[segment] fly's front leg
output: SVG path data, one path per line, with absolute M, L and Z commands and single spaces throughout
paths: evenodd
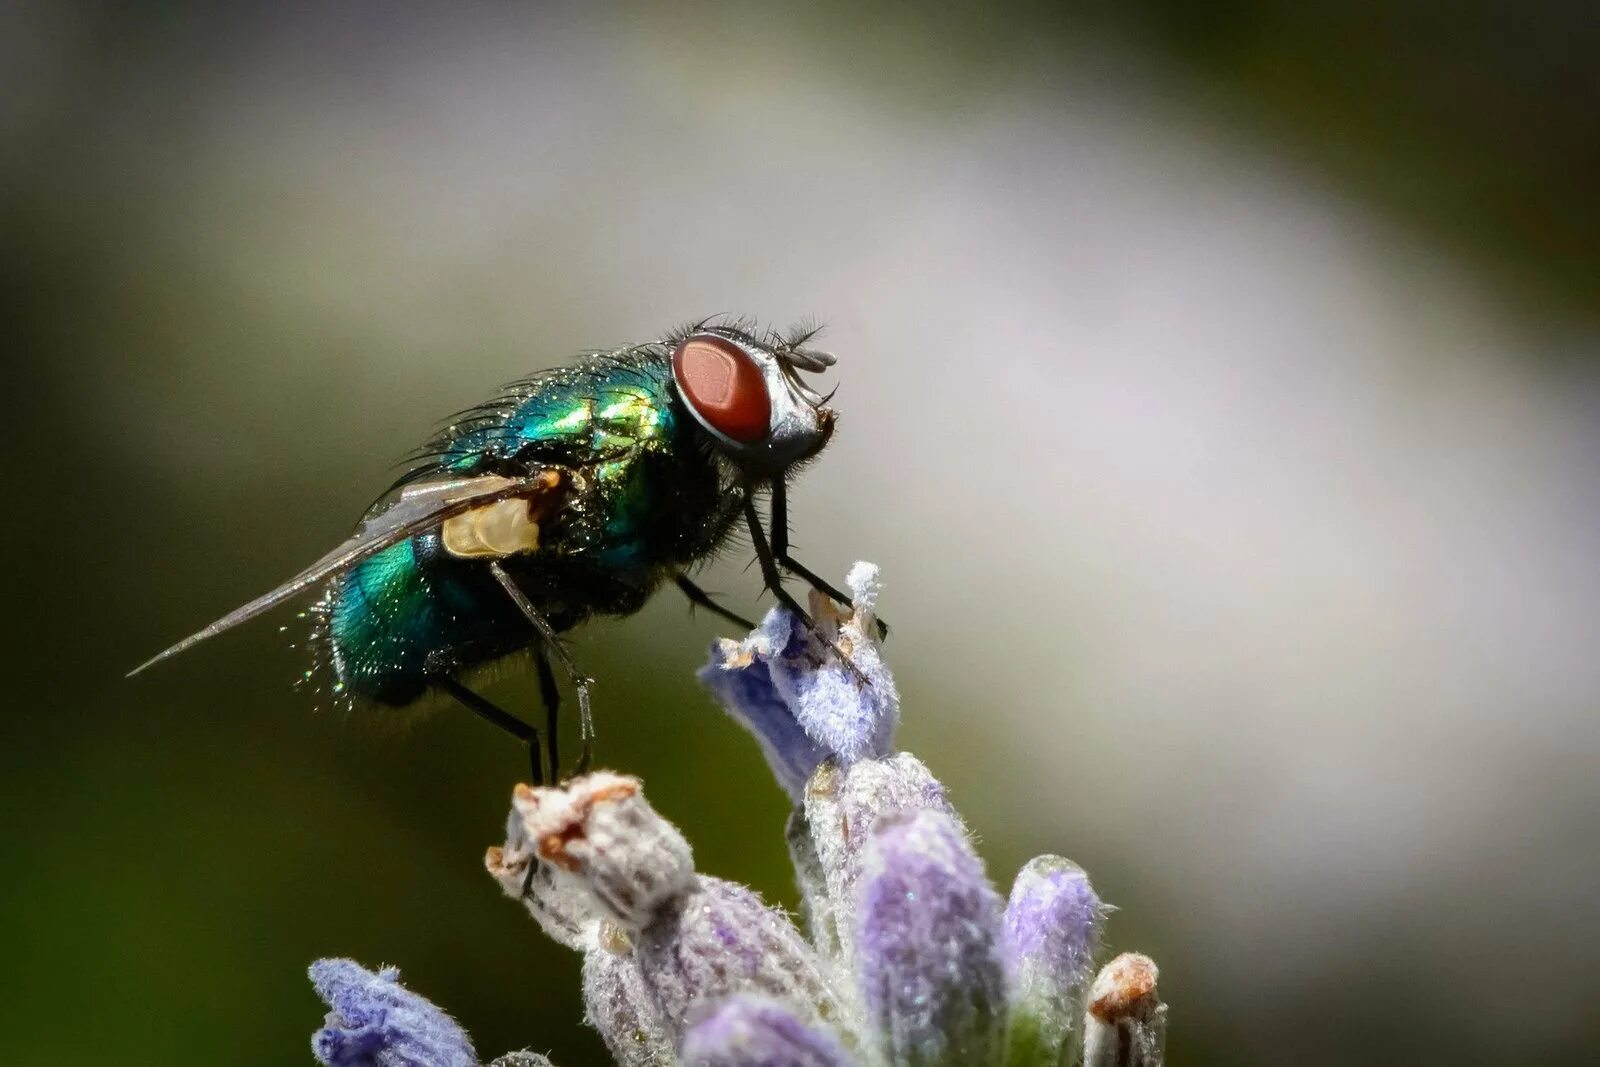
M 496 559 L 489 563 L 490 572 L 534 628 L 543 643 L 543 651 L 553 655 L 577 691 L 580 721 L 580 755 L 574 770 L 575 775 L 586 773 L 592 760 L 594 731 L 589 689 L 593 681 L 579 670 L 550 624 Z
M 772 552 L 778 564 L 807 582 L 815 589 L 843 606 L 851 606 L 853 599 L 788 554 L 788 529 L 785 483 L 781 477 L 773 480 L 771 484 L 772 536 Z M 889 630 L 887 623 L 877 618 L 876 625 L 880 639 L 887 637 Z
M 820 632 L 814 621 L 785 588 L 755 506 L 753 497 L 747 495 L 744 506 L 744 513 L 765 584 L 777 600 L 800 619 L 808 630 L 836 655 L 841 663 L 854 675 L 859 685 L 865 686 L 869 683 L 865 676 L 831 639 Z

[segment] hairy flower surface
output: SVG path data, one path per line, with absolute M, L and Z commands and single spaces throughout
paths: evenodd
M 310 976 L 316 991 L 331 1008 L 324 1024 L 312 1037 L 312 1051 L 320 1063 L 333 1067 L 476 1067 L 478 1060 L 468 1036 L 446 1013 L 400 984 L 398 970 L 390 966 L 375 973 L 348 959 L 323 959 L 311 965 Z
M 780 785 L 798 802 L 809 777 L 830 756 L 844 765 L 888 754 L 899 715 L 899 696 L 876 641 L 875 604 L 881 588 L 877 567 L 858 562 L 847 577 L 854 609 L 846 614 L 825 597 L 813 592 L 810 607 L 819 632 L 811 633 L 789 611 L 776 607 L 744 641 L 718 640 L 710 662 L 698 675 L 732 717 L 756 736 Z M 833 654 L 824 637 L 849 658 L 848 667 Z
M 619 928 L 607 927 L 595 950 L 585 953 L 582 971 L 586 1021 L 600 1033 L 619 1067 L 648 1067 L 675 1062 L 674 1039 L 628 938 Z
M 883 1056 L 890 1063 L 911 1065 L 958 1064 L 985 1065 L 996 1061 L 1002 1046 L 1006 1013 L 1001 937 L 1001 902 L 958 822 L 938 812 L 925 811 L 877 823 L 868 843 L 857 909 L 858 972 L 870 1031 L 878 1036 Z
M 1059 1062 L 1072 1051 L 1072 1044 L 1081 1033 L 1085 999 L 1107 909 L 1098 898 L 1082 868 L 1058 856 L 1040 856 L 1029 862 L 1016 877 L 1005 913 L 1004 929 L 1011 1011 L 1010 1063 Z
M 1091 978 L 1107 912 L 1082 870 L 1058 856 L 1041 856 L 1024 867 L 1005 901 L 992 884 L 944 787 L 915 756 L 890 751 L 900 701 L 877 644 L 877 568 L 858 563 L 850 572 L 851 612 L 813 596 L 812 608 L 824 641 L 779 606 L 743 641 L 719 641 L 700 677 L 730 715 L 756 736 L 778 783 L 796 803 L 784 833 L 802 896 L 803 929 L 750 890 L 696 871 L 687 839 L 648 804 L 638 779 L 600 771 L 551 787 L 516 787 L 504 844 L 487 850 L 486 867 L 508 895 L 521 901 L 548 936 L 582 954 L 586 1017 L 622 1067 L 983 1067 L 1065 1067 L 1083 1062 L 1088 1067 L 1160 1067 L 1167 1011 L 1156 995 L 1154 963 L 1126 953 Z M 323 1063 L 358 1067 L 476 1064 L 469 1041 L 448 1017 L 398 985 L 392 969 L 374 976 L 347 961 L 324 961 L 340 966 L 338 989 L 317 984 L 335 1010 L 314 1042 Z M 494 1067 L 528 1067 L 548 1062 L 532 1053 L 512 1053 Z
M 805 1023 L 783 1002 L 748 994 L 737 994 L 711 1004 L 687 1030 L 683 1045 L 683 1061 L 696 1067 L 747 1067 L 756 1063 L 764 1067 L 847 1067 L 854 1062 L 831 1033 Z

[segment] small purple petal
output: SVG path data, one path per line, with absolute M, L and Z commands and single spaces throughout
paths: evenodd
M 1081 1034 L 1081 1018 L 1106 909 L 1095 893 L 1082 869 L 1058 856 L 1040 856 L 1029 862 L 1017 876 L 1005 914 L 1004 927 L 1012 1016 L 1010 1061 L 1060 1063 L 1074 1034 Z
M 1002 953 L 1001 902 L 959 824 L 948 815 L 925 811 L 879 824 L 868 844 L 861 883 L 856 946 L 868 1025 L 877 1032 L 885 1058 L 896 1065 L 992 1064 L 999 1055 L 1007 1019 Z
M 312 1036 L 312 1051 L 320 1063 L 334 1067 L 477 1067 L 478 1060 L 467 1034 L 446 1014 L 430 1002 L 400 985 L 398 969 L 387 967 L 375 974 L 348 959 L 324 959 L 312 964 L 309 974 L 317 993 L 331 1008 L 323 1027 Z
M 761 996 L 737 995 L 713 1004 L 709 1010 L 698 1011 L 684 1038 L 681 1060 L 694 1067 L 848 1067 L 853 1061 L 832 1034 L 806 1024 L 782 1003 Z

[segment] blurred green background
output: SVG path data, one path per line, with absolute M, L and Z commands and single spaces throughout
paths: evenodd
M 318 955 L 391 963 L 464 1022 L 485 1055 L 531 1046 L 567 1065 L 600 1062 L 599 1041 L 580 1025 L 576 958 L 545 941 L 480 870 L 523 764 L 515 748 L 463 713 L 402 729 L 322 711 L 289 687 L 304 661 L 294 612 L 231 635 L 133 682 L 125 669 L 298 569 L 339 539 L 431 423 L 527 370 L 719 311 L 830 322 L 843 428 L 791 497 L 803 559 L 835 576 L 857 557 L 883 565 L 908 746 L 948 781 L 1000 882 L 1036 851 L 1074 856 L 1118 906 L 1110 942 L 1161 962 L 1176 1063 L 1580 1062 L 1600 1039 L 1597 677 L 1600 238 L 1600 41 L 1585 5 L 1288 4 L 668 6 L 98 5 L 22 1 L 0 11 L 0 175 L 13 508 L 4 765 L 0 1063 L 299 1064 L 320 1012 L 303 970 Z M 780 831 L 786 808 L 752 744 L 713 709 L 691 679 L 716 628 L 666 595 L 639 617 L 585 629 L 575 648 L 596 678 L 602 762 L 644 777 L 656 806 L 688 831 L 701 867 L 794 903 Z M 729 560 L 704 580 L 749 609 L 757 582 Z M 512 676 L 496 692 L 531 708 L 532 687 Z

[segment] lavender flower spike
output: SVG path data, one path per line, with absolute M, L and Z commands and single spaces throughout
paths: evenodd
M 1002 1049 L 1007 1009 L 1002 957 L 1001 902 L 960 825 L 953 818 L 932 810 L 881 822 L 867 845 L 860 890 L 856 952 L 868 1026 L 877 1033 L 885 1059 L 898 1067 L 945 1065 L 975 1067 L 998 1063 Z
M 1009 1066 L 1053 1065 L 1072 1060 L 1073 1046 L 1081 1035 L 1080 1024 L 1104 918 L 1110 909 L 1101 903 L 1081 868 L 1060 856 L 1040 856 L 1029 862 L 1016 878 L 1005 914 L 1004 927 L 1011 1015 L 1007 1059 Z
M 1163 1060 L 1167 1009 L 1156 993 L 1157 967 L 1149 957 L 1134 953 L 1124 953 L 1102 968 L 1092 984 L 1085 1030 L 1084 1067 L 1161 1067 Z
M 312 1051 L 319 1062 L 330 1067 L 475 1067 L 479 1062 L 468 1036 L 444 1011 L 399 984 L 399 970 L 389 966 L 375 974 L 349 959 L 324 959 L 312 964 L 309 973 L 316 990 L 331 1009 L 322 1028 L 312 1036 Z
M 853 597 L 853 611 L 843 614 L 830 600 L 813 592 L 810 609 L 819 630 L 851 660 L 848 667 L 782 606 L 773 608 L 755 631 L 742 641 L 719 640 L 713 648 L 712 660 L 698 675 L 732 717 L 755 735 L 779 783 L 798 803 L 806 781 L 822 761 L 831 755 L 844 764 L 888 754 L 899 713 L 899 699 L 892 677 L 882 661 L 873 613 L 881 584 L 876 566 L 857 562 L 846 578 Z
M 681 1062 L 696 1067 L 850 1067 L 854 1062 L 832 1035 L 805 1024 L 782 1003 L 758 996 L 738 995 L 726 999 L 699 1013 L 684 1037 Z
M 734 716 L 757 736 L 781 785 L 796 802 L 785 829 L 811 939 L 748 888 L 698 873 L 687 840 L 646 802 L 639 780 L 601 771 L 549 788 L 517 787 L 504 846 L 488 850 L 487 867 L 509 895 L 521 898 L 550 936 L 582 952 L 586 1019 L 601 1033 L 618 1067 L 1004 1067 L 1160 1067 L 1166 1010 L 1155 994 L 1155 966 L 1143 956 L 1123 955 L 1089 981 L 1106 913 L 1083 871 L 1059 856 L 1037 857 L 1017 876 L 1007 905 L 992 886 L 942 783 L 911 753 L 889 751 L 899 702 L 875 640 L 876 569 L 859 563 L 849 577 L 855 604 L 848 614 L 813 598 L 821 641 L 780 608 L 742 642 L 723 642 L 701 677 Z M 547 1067 L 534 1053 L 504 1056 L 491 1067 Z

